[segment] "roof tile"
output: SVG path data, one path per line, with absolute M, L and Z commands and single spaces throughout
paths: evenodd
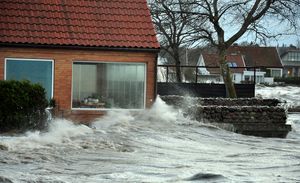
M 245 62 L 246 66 L 252 66 L 273 67 L 282 67 L 282 65 L 280 57 L 276 48 L 274 47 L 265 47 L 247 46 L 233 46 L 229 48 L 227 52 L 229 53 L 233 53 L 242 54 L 244 57 Z
M 5 43 L 21 43 L 57 45 L 71 45 L 86 46 L 109 47 L 146 48 L 159 48 L 159 46 L 151 19 L 149 11 L 145 0 L 67 0 L 63 1 L 57 0 L 1 0 L 0 15 L 0 42 Z

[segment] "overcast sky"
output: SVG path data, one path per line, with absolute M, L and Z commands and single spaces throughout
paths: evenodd
M 291 27 L 287 22 L 278 22 L 278 20 L 270 18 L 266 19 L 261 20 L 261 25 L 264 25 L 265 29 L 269 34 L 270 35 L 283 34 L 280 36 L 276 37 L 276 39 L 272 38 L 273 39 L 267 39 L 267 46 L 282 46 L 284 43 L 287 47 L 291 44 L 297 46 L 297 41 L 300 42 L 300 17 L 298 20 L 298 27 L 299 27 L 296 31 L 293 29 Z M 261 44 L 258 40 L 255 42 L 255 35 L 246 33 L 236 42 L 239 43 L 246 41 L 250 43 L 250 42 L 254 42 L 260 44 L 261 46 Z M 238 27 L 235 27 L 235 29 L 232 25 L 230 28 L 227 28 L 227 32 L 225 31 L 225 37 L 227 33 L 227 36 L 232 36 L 232 34 L 236 32 Z
M 273 39 L 268 40 L 267 45 L 268 46 L 282 46 L 284 43 L 287 47 L 288 46 L 292 44 L 295 46 L 297 46 L 297 41 L 299 41 L 300 43 L 300 36 L 299 34 L 297 35 L 284 35 L 277 38 L 277 40 Z M 241 43 L 245 41 L 249 42 L 249 43 L 253 41 L 254 43 L 255 38 L 251 36 L 244 35 L 244 36 L 240 38 L 237 42 L 237 43 Z

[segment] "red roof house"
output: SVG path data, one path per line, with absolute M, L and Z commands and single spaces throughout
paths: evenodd
M 243 55 L 245 61 L 245 65 L 248 67 L 257 67 L 263 70 L 269 71 L 269 76 L 274 77 L 281 77 L 283 72 L 283 66 L 278 51 L 275 47 L 268 47 L 248 46 L 231 46 L 227 51 L 228 54 L 239 54 Z
M 55 99 L 57 104 L 57 114 L 82 122 L 89 121 L 111 109 L 142 109 L 151 105 L 155 97 L 155 84 L 156 60 L 159 47 L 146 0 L 67 0 L 63 1 L 57 0 L 2 0 L 0 8 L 0 79 L 10 79 L 21 80 L 25 79 L 42 84 L 47 92 L 47 97 Z
M 220 67 L 218 55 L 213 53 L 204 53 L 200 55 L 200 56 L 197 63 L 198 66 L 206 66 L 204 67 L 200 67 L 198 73 L 199 73 L 198 77 L 200 81 L 202 78 L 202 82 L 210 81 L 215 82 L 222 82 L 223 80 L 221 76 Z M 226 62 L 231 69 L 231 70 L 233 74 L 233 78 L 234 82 L 241 83 L 243 72 L 247 69 L 243 68 L 239 68 L 241 67 L 245 67 L 245 63 L 242 55 L 238 54 L 229 54 L 227 55 L 226 56 Z
M 212 74 L 220 74 L 220 68 L 219 70 L 220 65 L 218 59 L 218 55 L 216 54 L 212 54 L 202 53 L 202 59 L 200 55 L 200 61 L 203 60 L 204 64 L 203 66 L 207 66 L 208 67 L 207 70 Z M 242 55 L 234 54 L 228 54 L 230 55 L 226 55 L 226 61 L 229 66 L 230 67 L 232 68 L 232 72 L 235 73 L 244 73 L 242 72 L 246 69 L 244 68 L 234 68 L 237 67 L 245 67 L 245 64 Z M 218 67 L 216 68 L 209 68 L 211 67 Z M 199 61 L 198 63 L 199 66 Z

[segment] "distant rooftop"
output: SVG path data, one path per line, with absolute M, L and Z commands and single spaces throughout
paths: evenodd
M 241 54 L 244 56 L 245 65 L 249 67 L 255 66 L 274 67 L 282 67 L 281 59 L 277 50 L 275 47 L 267 47 L 247 46 L 231 46 L 227 51 L 228 54 L 232 53 Z

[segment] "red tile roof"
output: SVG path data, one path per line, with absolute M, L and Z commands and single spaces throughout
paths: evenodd
M 280 57 L 275 47 L 264 47 L 244 46 L 246 47 L 240 46 L 231 46 L 227 51 L 227 53 L 231 53 L 242 54 L 244 57 L 245 62 L 246 66 L 252 67 L 253 66 L 259 66 L 272 68 L 273 67 L 283 67 L 281 61 Z
M 1 0 L 0 11 L 0 43 L 44 44 L 47 45 L 82 46 L 105 47 L 128 48 L 159 48 L 159 44 L 157 40 L 146 0 Z
M 209 54 L 203 53 L 205 54 L 202 54 L 204 62 L 205 62 L 205 66 L 219 67 L 220 65 L 218 59 L 218 55 L 216 54 Z M 229 63 L 236 63 L 237 67 L 245 67 L 245 63 L 244 63 L 242 55 L 226 55 L 226 61 Z M 212 74 L 218 74 L 220 73 L 220 69 L 218 68 L 207 68 L 208 71 Z M 236 68 L 232 67 L 232 69 L 231 69 L 233 73 L 244 73 L 242 72 L 246 69 L 242 68 Z

